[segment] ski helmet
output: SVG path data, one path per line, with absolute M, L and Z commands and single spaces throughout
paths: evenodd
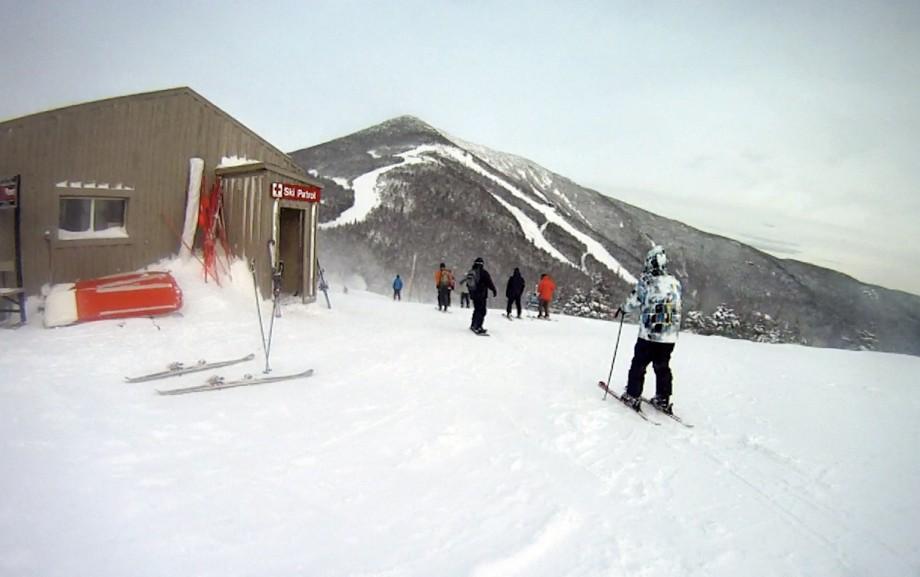
M 484 261 L 482 257 L 479 257 L 474 260 L 474 265 L 484 265 Z
M 645 270 L 648 272 L 663 272 L 666 270 L 667 260 L 666 254 L 662 246 L 656 245 L 648 252 L 645 258 Z

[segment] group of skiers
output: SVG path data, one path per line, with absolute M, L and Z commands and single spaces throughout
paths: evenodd
M 480 257 L 475 260 L 470 271 L 458 281 L 452 270 L 442 261 L 434 274 L 434 283 L 437 295 L 438 311 L 446 312 L 451 305 L 451 293 L 460 286 L 460 308 L 469 308 L 472 302 L 473 312 L 470 328 L 476 334 L 487 334 L 483 324 L 487 309 L 486 305 L 489 291 L 497 297 L 497 291 L 490 273 L 484 267 L 484 260 Z M 516 310 L 517 319 L 522 317 L 522 299 L 527 283 L 521 274 L 520 269 L 516 267 L 506 283 L 505 296 L 507 300 L 505 317 L 512 318 L 512 311 Z M 556 287 L 555 282 L 549 274 L 543 273 L 532 295 L 534 305 L 538 310 L 537 318 L 549 319 L 550 307 Z M 398 273 L 392 283 L 394 300 L 401 300 L 401 291 L 404 283 Z
M 470 328 L 472 332 L 482 335 L 487 333 L 483 325 L 486 314 L 488 293 L 490 291 L 497 297 L 497 291 L 490 274 L 484 267 L 484 260 L 480 257 L 475 260 L 471 269 L 459 282 L 461 289 L 461 308 L 469 307 L 472 302 L 473 311 Z M 451 269 L 442 262 L 434 276 L 439 310 L 446 312 L 451 304 L 450 294 L 458 284 Z
M 477 334 L 484 335 L 488 331 L 482 326 L 486 315 L 488 294 L 491 290 L 493 297 L 497 297 L 497 290 L 489 272 L 484 266 L 484 260 L 480 257 L 475 260 L 471 269 L 459 282 L 461 289 L 461 307 L 472 300 L 473 308 L 470 330 Z M 506 283 L 505 293 L 506 301 L 506 318 L 512 318 L 512 310 L 516 308 L 517 318 L 521 318 L 522 310 L 521 300 L 527 284 L 521 273 L 520 269 L 516 267 Z M 458 284 L 451 269 L 447 268 L 444 263 L 440 263 L 439 269 L 435 273 L 435 284 L 438 296 L 438 310 L 446 311 L 450 305 L 450 294 Z M 549 309 L 556 286 L 550 275 L 543 273 L 534 293 L 538 302 L 538 318 L 549 318 Z
M 553 298 L 556 287 L 555 281 L 549 274 L 543 273 L 534 291 L 531 296 L 538 311 L 537 318 L 549 319 L 549 308 Z M 522 305 L 521 299 L 525 289 L 526 283 L 517 267 L 506 284 L 506 295 L 507 301 L 506 316 L 511 317 L 513 306 L 516 310 L 517 318 L 521 318 Z
M 626 390 L 620 397 L 621 401 L 638 411 L 641 403 L 645 373 L 651 363 L 656 376 L 656 393 L 650 402 L 659 410 L 672 415 L 672 374 L 669 363 L 679 332 L 681 316 L 681 283 L 667 271 L 667 257 L 663 247 L 655 245 L 646 255 L 642 274 L 628 297 L 616 310 L 615 319 L 638 311 L 639 331 L 628 376 Z M 483 326 L 487 310 L 488 292 L 497 298 L 497 290 L 490 274 L 484 265 L 484 260 L 480 257 L 475 259 L 471 269 L 459 282 L 461 289 L 461 307 L 472 301 L 473 309 L 470 330 L 479 335 L 486 335 L 487 331 Z M 442 262 L 434 275 L 439 311 L 446 311 L 450 306 L 450 294 L 458 284 L 453 272 Z M 515 268 L 506 285 L 506 315 L 510 320 L 513 308 L 521 319 L 521 300 L 527 284 L 519 269 Z M 543 273 L 535 290 L 539 318 L 549 319 L 550 307 L 556 288 L 555 282 L 549 274 Z M 401 300 L 402 281 L 398 274 L 393 282 L 394 300 Z

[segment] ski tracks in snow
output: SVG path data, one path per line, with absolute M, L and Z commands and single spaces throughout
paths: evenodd
M 731 437 L 721 437 L 711 432 L 700 436 L 669 443 L 673 447 L 687 448 L 709 460 L 720 470 L 725 472 L 738 490 L 736 494 L 759 501 L 768 511 L 772 511 L 780 524 L 790 527 L 825 550 L 828 556 L 824 563 L 836 563 L 836 570 L 824 566 L 824 570 L 843 575 L 860 576 L 869 571 L 876 574 L 910 574 L 911 567 L 892 546 L 882 540 L 870 530 L 862 528 L 850 520 L 845 503 L 826 504 L 830 487 L 821 480 L 822 472 L 810 476 L 795 459 L 770 448 L 760 439 L 747 436 L 739 440 Z
M 518 575 L 527 575 L 533 573 L 535 566 L 550 557 L 559 547 L 565 541 L 583 525 L 583 519 L 572 510 L 565 510 L 555 515 L 550 519 L 535 533 L 531 542 L 508 555 L 477 566 L 472 573 L 471 577 L 512 577 Z
M 572 532 L 581 547 L 602 547 L 610 564 L 630 574 L 720 575 L 745 566 L 781 566 L 808 574 L 862 575 L 874 568 L 884 569 L 880 574 L 911 574 L 910 564 L 896 549 L 848 514 L 846 504 L 832 501 L 832 488 L 822 479 L 827 472 L 822 466 L 803 462 L 773 446 L 768 436 L 723 434 L 711 426 L 700 426 L 690 431 L 666 420 L 659 429 L 633 421 L 628 413 L 607 405 L 592 407 L 577 401 L 547 399 L 544 405 L 553 424 L 526 424 L 528 411 L 503 409 L 503 415 L 524 440 L 525 453 L 536 450 L 542 453 L 539 462 L 556 462 L 553 475 L 578 499 L 569 502 L 568 518 L 562 513 L 535 532 L 531 543 L 479 568 L 472 575 L 516 574 Z M 684 548 L 656 535 L 656 527 L 668 525 L 664 534 L 703 534 L 709 536 L 699 552 L 665 562 L 661 555 L 637 562 L 635 550 L 667 548 L 686 552 Z M 601 543 L 596 532 L 585 533 L 582 529 L 604 526 L 610 518 L 618 520 Z M 764 532 L 782 536 L 765 543 L 762 538 Z M 747 517 L 752 509 L 763 511 L 754 518 Z M 581 518 L 579 525 L 559 519 Z M 546 487 L 533 487 L 529 490 L 546 492 Z M 802 540 L 815 544 L 803 548 Z M 720 495 L 713 505 L 712 493 Z

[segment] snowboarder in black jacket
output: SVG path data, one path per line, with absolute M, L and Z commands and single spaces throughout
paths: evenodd
M 516 305 L 517 314 L 517 318 L 521 318 L 521 298 L 525 288 L 525 281 L 520 272 L 519 268 L 515 268 L 513 274 L 509 279 L 506 286 L 506 295 L 507 301 L 506 316 L 510 318 L 512 310 L 512 304 Z
M 487 310 L 488 291 L 492 292 L 493 296 L 497 296 L 497 291 L 495 287 L 490 274 L 484 267 L 484 260 L 480 257 L 475 260 L 472 268 L 468 274 L 466 279 L 468 288 L 470 286 L 470 294 L 473 305 L 473 312 L 470 330 L 477 334 L 486 334 L 487 330 L 483 328 L 483 324 Z

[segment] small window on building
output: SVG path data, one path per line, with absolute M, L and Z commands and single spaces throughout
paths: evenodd
M 60 202 L 59 239 L 66 240 L 116 238 L 127 238 L 126 217 L 128 200 L 124 198 L 78 197 L 61 197 Z

